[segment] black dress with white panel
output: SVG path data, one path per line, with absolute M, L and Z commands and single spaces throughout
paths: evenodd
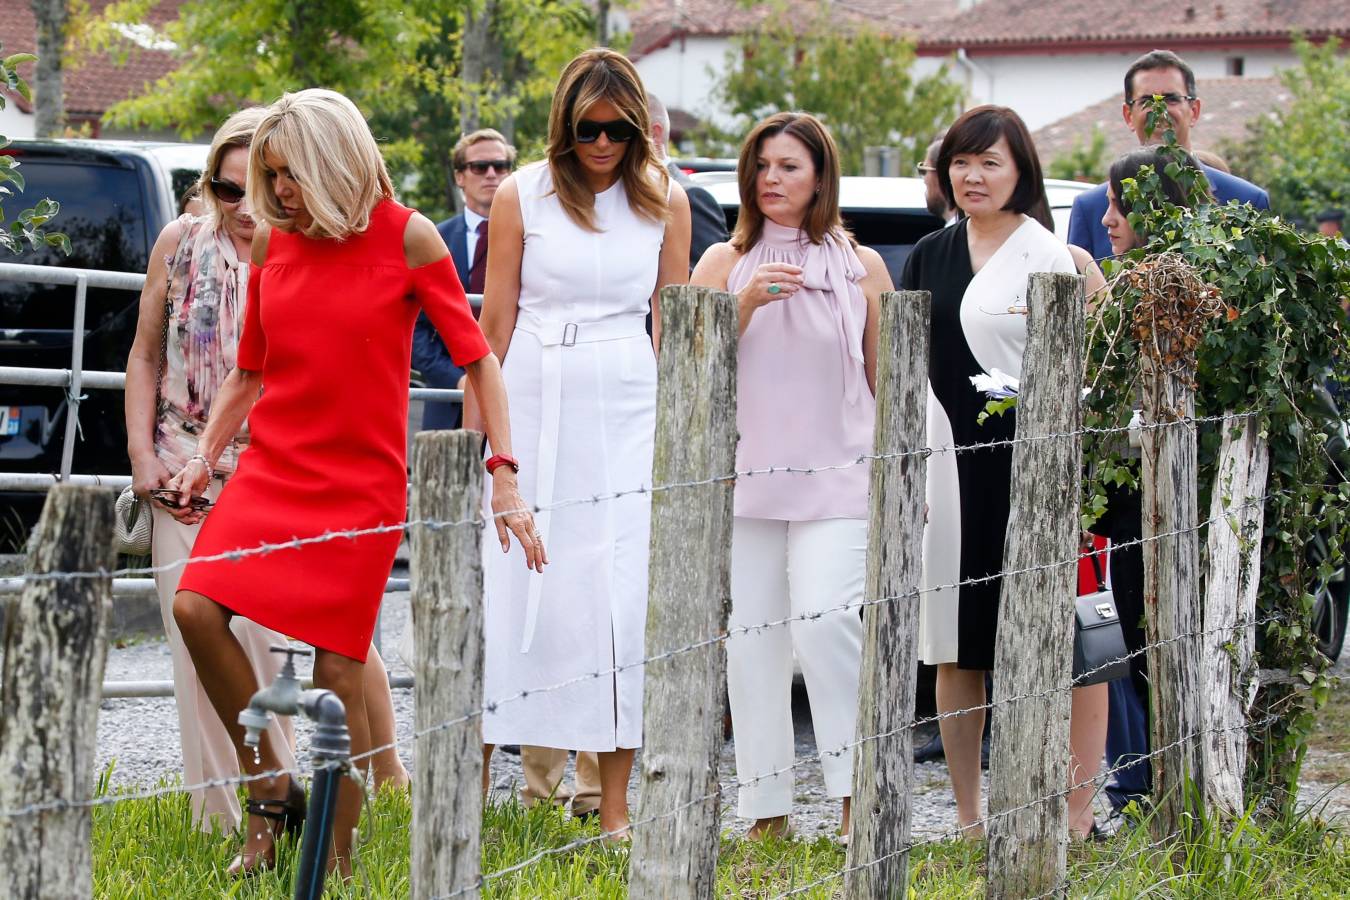
M 1000 372 L 1019 379 L 1026 336 L 1025 296 L 1031 272 L 1076 272 L 1068 248 L 1034 219 L 1025 219 L 976 273 L 972 268 L 966 220 L 922 238 L 908 258 L 901 282 L 905 290 L 928 290 L 932 296 L 927 445 L 936 451 L 928 460 L 927 481 L 928 520 L 923 541 L 923 588 L 920 610 L 920 659 L 927 664 L 954 663 L 961 669 L 987 670 L 993 668 L 1001 582 L 996 576 L 1002 569 L 1009 508 L 1012 450 L 1006 446 L 954 452 L 950 448 L 1007 440 L 1015 435 L 1015 411 L 977 421 L 988 399 L 970 383 L 971 376 Z M 987 578 L 971 585 L 958 583 Z

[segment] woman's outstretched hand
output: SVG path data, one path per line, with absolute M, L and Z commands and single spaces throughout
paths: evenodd
M 546 553 L 533 516 L 519 492 L 515 474 L 509 467 L 500 466 L 493 473 L 492 502 L 493 520 L 503 552 L 509 552 L 510 540 L 508 533 L 514 534 L 524 551 L 527 567 L 541 573 L 548 561 Z

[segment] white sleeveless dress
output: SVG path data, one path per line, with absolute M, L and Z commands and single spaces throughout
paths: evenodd
M 542 575 L 528 571 L 518 545 L 504 555 L 491 530 L 484 535 L 486 638 L 484 741 L 604 752 L 641 745 L 642 668 L 648 583 L 650 496 L 646 493 L 593 502 L 591 498 L 651 485 L 657 368 L 645 321 L 657 280 L 664 225 L 640 217 L 631 210 L 621 181 L 595 198 L 597 232 L 588 232 L 569 219 L 552 191 L 551 171 L 543 161 L 515 172 L 524 230 L 518 319 L 502 369 L 509 400 L 513 449 L 520 462 L 520 489 L 525 502 L 545 508 L 534 515 L 551 561 Z M 578 681 L 564 688 L 502 701 L 573 679 Z M 632 664 L 620 674 L 582 677 Z M 551 503 L 580 500 L 549 511 Z

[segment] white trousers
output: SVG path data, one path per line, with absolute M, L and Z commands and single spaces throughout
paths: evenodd
M 861 608 L 837 609 L 847 604 L 861 604 L 864 589 L 867 524 L 866 520 L 834 519 L 799 522 L 736 517 L 733 524 L 730 627 L 749 627 L 823 611 L 820 617 L 731 635 L 727 643 L 728 693 L 733 722 L 738 780 L 745 782 L 739 789 L 738 816 L 755 819 L 788 815 L 793 797 L 794 736 L 791 703 L 794 652 L 800 665 L 808 693 L 815 737 L 829 797 L 851 796 L 855 731 L 862 642 Z
M 239 777 L 240 771 L 236 749 L 207 696 L 174 619 L 171 609 L 183 569 L 179 567 L 155 574 L 157 592 L 172 663 L 174 689 L 183 755 L 183 776 L 186 784 Z M 269 652 L 270 645 L 286 645 L 287 638 L 236 614 L 231 621 L 231 628 L 250 659 L 258 685 L 269 685 L 283 664 L 284 656 Z M 192 792 L 193 819 L 201 830 L 233 830 L 240 824 L 241 814 L 236 785 L 205 788 Z M 152 504 L 152 565 L 156 567 L 187 558 L 201 525 L 185 526 L 157 505 Z M 268 736 L 281 767 L 295 769 L 294 739 L 290 717 L 272 716 Z M 222 483 L 214 479 L 205 495 L 213 500 L 217 499 Z

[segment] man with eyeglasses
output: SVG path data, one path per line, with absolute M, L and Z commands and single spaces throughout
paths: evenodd
M 931 142 L 926 151 L 924 160 L 916 165 L 916 171 L 924 182 L 926 207 L 932 215 L 943 220 L 946 226 L 955 225 L 957 218 L 956 211 L 948 206 L 940 186 L 936 165 L 944 135 L 940 135 Z
M 467 293 L 482 294 L 487 264 L 487 222 L 494 194 L 515 166 L 516 151 L 497 130 L 482 129 L 461 137 L 451 152 L 454 178 L 464 200 L 464 212 L 438 224 L 437 228 L 449 249 L 456 271 Z M 465 371 L 454 364 L 442 339 L 425 314 L 420 314 L 414 331 L 412 362 L 430 388 L 463 389 Z M 425 430 L 454 429 L 460 427 L 461 407 L 458 403 L 425 403 L 421 428 Z
M 1162 135 L 1150 133 L 1147 123 L 1150 99 L 1163 96 L 1179 145 L 1190 152 L 1192 131 L 1200 119 L 1201 107 L 1192 70 L 1179 56 L 1168 50 L 1153 50 L 1134 61 L 1125 74 L 1122 114 L 1125 125 L 1135 133 L 1141 146 L 1160 143 Z M 1112 541 L 1108 572 L 1130 648 L 1143 644 L 1143 558 L 1137 542 L 1141 537 L 1141 497 L 1138 491 L 1114 490 L 1108 496 L 1108 511 L 1093 527 L 1093 532 Z M 1131 677 L 1110 682 L 1107 760 L 1114 767 L 1150 753 L 1146 714 L 1148 694 L 1144 656 L 1131 660 Z M 1110 241 L 1102 221 L 1108 202 L 1106 184 L 1079 194 L 1072 205 L 1067 242 L 1087 250 L 1099 261 L 1112 255 Z M 1268 193 L 1235 175 L 1201 164 L 1219 204 L 1235 199 L 1259 209 L 1269 209 Z M 1151 787 L 1151 774 L 1147 760 L 1119 771 L 1104 791 L 1113 808 L 1119 810 L 1134 798 L 1146 803 Z M 1113 549 L 1118 544 L 1128 545 L 1122 550 Z
M 1154 50 L 1134 60 L 1124 76 L 1123 124 L 1135 133 L 1141 146 L 1161 143 L 1162 133 L 1150 133 L 1147 122 L 1150 100 L 1155 96 L 1163 96 L 1179 146 L 1192 152 L 1192 131 L 1200 119 L 1201 101 L 1197 94 L 1195 77 L 1190 67 L 1176 54 L 1167 50 Z M 1110 242 L 1105 228 L 1101 223 L 1107 204 L 1106 184 L 1102 184 L 1091 190 L 1080 193 L 1074 200 L 1069 225 L 1068 242 L 1088 250 L 1099 261 L 1111 255 Z M 1209 166 L 1202 165 L 1217 201 L 1222 204 L 1232 200 L 1251 204 L 1258 209 L 1269 209 L 1267 192 L 1238 177 Z

